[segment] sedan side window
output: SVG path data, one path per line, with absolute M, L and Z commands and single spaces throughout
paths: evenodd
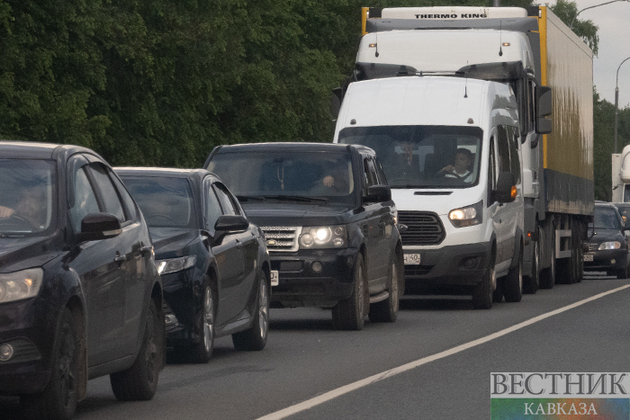
M 122 205 L 116 189 L 112 183 L 111 179 L 109 177 L 107 168 L 100 164 L 92 164 L 88 167 L 91 173 L 97 186 L 101 193 L 101 197 L 103 201 L 105 211 L 114 215 L 122 222 L 126 220 Z
M 214 185 L 214 189 L 220 202 L 221 206 L 223 210 L 223 214 L 228 215 L 240 215 L 240 211 L 237 205 L 233 203 L 229 195 L 223 186 L 215 183 Z
M 220 205 L 219 200 L 211 183 L 207 181 L 205 189 L 207 192 L 205 199 L 205 223 L 206 229 L 212 232 L 214 231 L 214 227 L 217 220 L 222 214 L 221 206 Z
M 81 230 L 81 222 L 85 216 L 91 213 L 96 213 L 100 212 L 94 191 L 85 172 L 86 166 L 78 167 L 74 175 L 74 182 L 71 184 L 74 185 L 74 190 L 73 194 L 74 198 L 74 203 L 71 203 L 70 213 L 74 230 L 78 234 Z

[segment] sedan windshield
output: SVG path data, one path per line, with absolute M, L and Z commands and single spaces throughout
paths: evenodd
M 195 227 L 195 209 L 190 186 L 187 180 L 183 178 L 150 176 L 142 177 L 125 175 L 121 177 L 132 196 L 139 206 L 149 227 Z
M 376 126 L 372 127 L 351 127 L 343 129 L 339 135 L 339 143 L 365 145 L 375 150 L 381 162 L 389 184 L 393 188 L 466 188 L 478 184 L 482 135 L 482 129 L 473 127 L 426 126 Z
M 595 229 L 614 229 L 621 230 L 621 223 L 617 214 L 613 208 L 603 207 L 596 207 L 595 212 L 594 225 Z
M 0 236 L 21 236 L 36 235 L 48 229 L 53 227 L 56 213 L 56 185 L 55 166 L 53 161 L 20 159 L 0 159 Z
M 241 201 L 256 200 L 293 201 L 291 202 L 313 203 L 346 202 L 352 199 L 354 184 L 351 161 L 347 153 L 313 152 L 290 152 L 273 150 L 246 154 L 236 153 L 220 153 L 213 156 L 207 169 L 218 175 Z

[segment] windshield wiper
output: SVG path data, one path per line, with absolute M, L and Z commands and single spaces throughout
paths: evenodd
M 319 202 L 328 203 L 329 199 L 322 197 L 311 197 L 291 195 L 265 195 L 263 199 L 267 199 L 284 200 L 288 201 L 309 202 Z
M 265 201 L 266 198 L 263 196 L 249 196 L 237 195 L 237 199 L 240 201 L 256 200 L 257 201 Z

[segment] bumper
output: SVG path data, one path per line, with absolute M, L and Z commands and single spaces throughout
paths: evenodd
M 279 285 L 272 287 L 271 302 L 280 306 L 333 306 L 340 300 L 350 298 L 353 288 L 353 270 L 359 250 L 355 248 L 345 248 L 343 249 L 308 250 L 301 250 L 295 253 L 274 253 L 270 255 L 271 269 L 279 272 Z
M 176 346 L 200 342 L 200 336 L 195 325 L 196 315 L 201 308 L 202 301 L 201 290 L 201 286 L 204 280 L 204 272 L 197 267 L 192 267 L 191 269 L 162 276 L 164 303 L 163 308 L 166 320 L 167 346 Z
M 415 249 L 403 246 L 404 254 L 420 254 L 420 265 L 405 265 L 405 273 L 406 289 L 410 294 L 439 292 L 443 289 L 455 290 L 459 287 L 465 289 L 469 286 L 474 286 L 481 281 L 489 264 L 492 247 L 492 242 L 469 244 L 446 247 L 438 249 Z
M 628 251 L 625 249 L 618 249 L 614 250 L 607 250 L 584 252 L 584 271 L 607 271 L 623 269 L 628 265 Z
M 0 345 L 10 345 L 13 351 L 13 356 L 9 361 L 0 362 L 0 395 L 17 395 L 41 392 L 49 381 L 50 375 L 50 360 L 58 316 L 58 312 L 37 298 L 29 300 L 3 304 L 0 308 Z

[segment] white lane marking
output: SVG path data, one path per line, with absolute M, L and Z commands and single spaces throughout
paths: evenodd
M 621 291 L 630 287 L 630 284 L 604 292 L 550 312 L 540 315 L 500 331 L 427 357 L 419 359 L 389 370 L 374 375 L 330 391 L 313 398 L 259 418 L 258 420 L 279 420 L 309 409 L 353 391 L 426 364 L 455 354 L 485 343 L 556 315 L 613 293 Z

